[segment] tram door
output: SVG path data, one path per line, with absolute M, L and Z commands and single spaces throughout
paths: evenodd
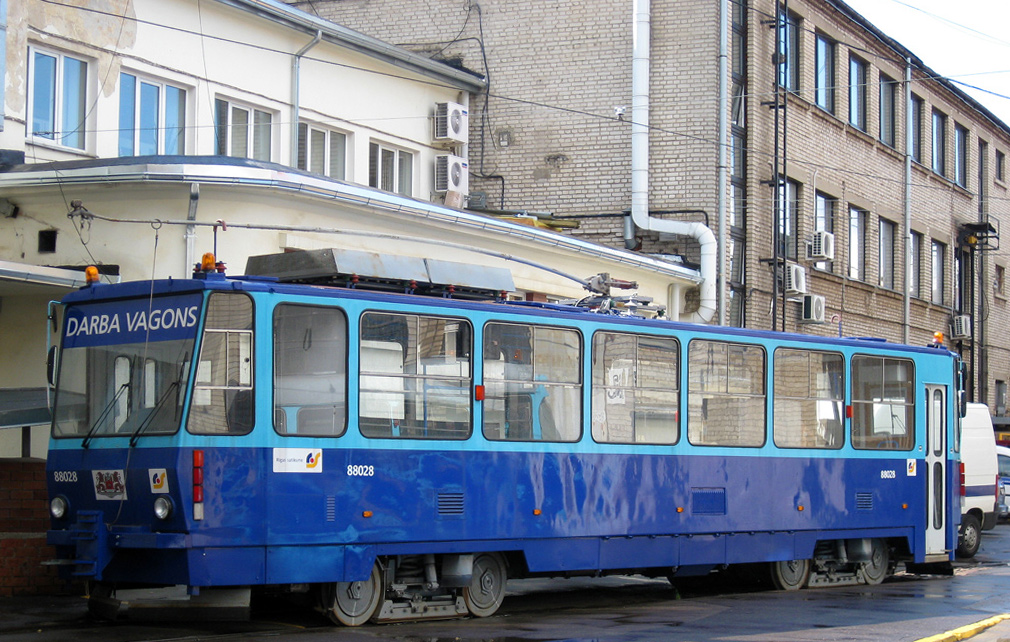
M 927 504 L 926 555 L 946 554 L 946 494 L 945 490 L 946 470 L 946 404 L 946 386 L 927 385 L 925 390 L 926 410 L 927 451 L 925 461 L 928 500 Z

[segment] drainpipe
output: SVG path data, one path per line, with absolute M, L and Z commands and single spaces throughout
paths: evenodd
M 290 167 L 297 167 L 299 116 L 300 84 L 300 62 L 302 57 L 321 40 L 321 31 L 317 31 L 313 39 L 295 54 L 292 63 L 292 95 L 291 99 L 292 107 L 292 116 L 291 120 L 292 124 L 291 140 L 290 163 Z
M 186 278 L 193 269 L 195 262 L 195 225 L 187 225 L 184 237 L 186 245 L 186 255 L 184 268 L 182 274 L 182 278 Z M 187 218 L 188 221 L 195 221 L 196 217 L 199 195 L 199 183 L 191 183 L 190 197 Z
M 709 322 L 716 312 L 717 248 L 718 243 L 712 230 L 700 222 L 668 221 L 649 216 L 648 200 L 649 132 L 649 95 L 651 7 L 650 0 L 634 0 L 633 31 L 632 104 L 632 173 L 631 222 L 644 230 L 691 236 L 699 242 L 701 251 L 701 269 L 700 302 L 699 309 L 681 320 L 695 322 Z M 634 226 L 625 225 L 625 247 L 633 248 L 636 244 L 633 231 L 629 235 L 628 230 Z M 669 307 L 675 310 L 676 301 L 670 301 Z

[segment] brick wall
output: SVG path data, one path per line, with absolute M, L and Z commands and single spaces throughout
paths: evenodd
M 55 558 L 55 551 L 46 545 L 45 532 L 49 526 L 45 477 L 45 462 L 32 459 L 0 459 L 0 597 L 65 593 L 71 588 L 58 578 L 55 567 L 41 566 L 42 561 Z
M 948 330 L 955 298 L 954 255 L 960 225 L 978 220 L 980 210 L 998 220 L 1010 215 L 1010 174 L 997 176 L 997 161 L 1010 155 L 1010 131 L 921 68 L 912 72 L 912 93 L 923 101 L 922 123 L 916 137 L 921 142 L 922 162 L 912 162 L 908 199 L 911 226 L 905 230 L 905 152 L 907 111 L 902 85 L 895 96 L 894 145 L 881 141 L 880 79 L 904 79 L 904 58 L 832 1 L 798 0 L 788 4 L 799 22 L 799 89 L 787 102 L 787 176 L 796 186 L 797 262 L 807 268 L 808 291 L 825 297 L 828 324 L 800 324 L 801 300 L 778 302 L 775 327 L 817 335 L 872 336 L 904 341 L 904 237 L 913 231 L 922 242 L 913 273 L 919 285 L 909 304 L 908 341 L 919 346 L 931 342 L 934 330 Z M 623 248 L 621 212 L 630 207 L 631 5 L 617 0 L 586 3 L 573 0 L 484 0 L 480 4 L 443 0 L 412 4 L 389 0 L 316 0 L 291 4 L 348 27 L 428 55 L 458 59 L 466 68 L 489 72 L 490 94 L 472 99 L 470 145 L 471 190 L 487 191 L 489 204 L 498 208 L 503 183 L 505 209 L 524 209 L 580 218 L 575 237 Z M 712 0 L 682 0 L 676 3 L 652 3 L 649 207 L 656 215 L 697 220 L 689 214 L 659 214 L 656 210 L 704 209 L 714 227 L 717 198 L 717 3 Z M 744 188 L 732 205 L 745 237 L 734 268 L 743 263 L 745 326 L 770 330 L 776 278 L 771 262 L 775 224 L 772 160 L 775 149 L 775 110 L 768 108 L 777 68 L 772 63 L 777 31 L 768 25 L 778 6 L 771 0 L 748 0 L 735 15 L 742 23 L 744 59 L 733 59 L 744 71 L 747 100 L 740 102 Z M 985 330 L 986 369 L 976 370 L 989 386 L 984 400 L 993 405 L 995 381 L 1010 381 L 1010 285 L 992 286 L 995 270 L 1010 265 L 1005 249 L 981 256 L 976 328 Z M 835 261 L 817 266 L 802 257 L 816 226 L 818 192 L 834 203 Z M 835 41 L 835 110 L 829 113 L 814 102 L 816 33 Z M 866 130 L 848 123 L 850 54 L 866 63 Z M 681 253 L 690 260 L 698 258 L 696 242 L 637 230 L 643 252 Z M 932 170 L 932 110 L 946 114 L 946 176 Z M 966 186 L 952 181 L 956 124 L 968 130 Z M 942 301 L 932 301 L 932 242 L 945 245 Z M 852 208 L 865 212 L 862 229 L 851 227 Z M 947 343 L 969 357 L 969 342 Z M 849 270 L 850 257 L 862 257 L 862 270 Z M 614 107 L 628 108 L 618 120 Z

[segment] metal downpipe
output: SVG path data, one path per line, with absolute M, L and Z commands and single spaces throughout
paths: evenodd
M 649 180 L 649 103 L 650 86 L 649 82 L 651 45 L 651 0 L 634 0 L 633 31 L 632 91 L 631 180 L 632 184 L 631 207 L 631 217 L 633 224 L 645 230 L 691 236 L 699 242 L 701 254 L 700 270 L 703 281 L 700 285 L 700 301 L 698 310 L 689 315 L 679 317 L 684 321 L 708 323 L 716 313 L 717 273 L 717 254 L 718 242 L 712 230 L 702 223 L 695 222 L 667 221 L 649 216 L 648 198 Z M 625 236 L 626 247 L 633 248 L 636 244 L 633 231 L 629 240 L 627 230 Z M 669 306 L 673 309 L 675 301 L 670 301 Z

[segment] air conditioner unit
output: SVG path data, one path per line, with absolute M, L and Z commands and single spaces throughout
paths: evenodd
M 441 193 L 452 191 L 464 194 L 468 194 L 468 164 L 466 159 L 455 155 L 437 155 L 435 159 L 435 191 Z
M 963 339 L 970 338 L 972 329 L 971 316 L 967 315 L 957 315 L 952 318 L 952 338 L 959 339 Z
M 785 269 L 783 286 L 787 295 L 792 295 L 805 294 L 807 291 L 806 276 L 806 271 L 803 266 L 796 264 L 786 264 Z
M 825 260 L 834 260 L 834 253 L 835 239 L 833 234 L 829 232 L 819 230 L 814 232 L 812 241 L 808 247 L 809 250 L 808 255 L 808 259 Z
M 803 296 L 802 302 L 801 323 L 806 323 L 808 324 L 825 322 L 825 296 L 809 294 Z
M 452 143 L 466 143 L 468 139 L 468 112 L 464 106 L 456 103 L 446 102 L 436 104 L 435 109 L 433 138 L 435 142 Z

